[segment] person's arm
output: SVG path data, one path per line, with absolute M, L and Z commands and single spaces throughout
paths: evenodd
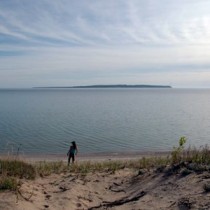
M 76 146 L 76 150 L 75 154 L 77 155 L 78 151 L 78 146 Z

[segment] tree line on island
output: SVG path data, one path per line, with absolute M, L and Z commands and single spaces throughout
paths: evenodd
M 119 84 L 117 85 L 93 85 L 77 86 L 59 86 L 43 87 L 34 87 L 37 88 L 172 88 L 172 86 L 164 85 L 143 85 L 145 84 L 141 85 L 129 85 L 123 84 Z

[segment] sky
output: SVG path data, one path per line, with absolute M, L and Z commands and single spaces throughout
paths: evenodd
M 78 0 L 0 0 L 0 88 L 24 88 L 42 86 L 63 86 L 109 84 L 142 84 L 169 85 L 180 88 L 210 88 L 210 0 L 204 0 Z

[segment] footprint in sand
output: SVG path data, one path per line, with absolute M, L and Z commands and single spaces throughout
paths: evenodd
M 81 203 L 77 203 L 76 205 L 77 207 L 81 207 L 83 205 Z
M 46 199 L 51 199 L 49 198 L 53 196 L 50 195 L 46 195 L 46 197 L 45 195 Z

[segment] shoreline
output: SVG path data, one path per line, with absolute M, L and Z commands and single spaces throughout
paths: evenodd
M 139 159 L 143 157 L 160 156 L 167 156 L 171 154 L 171 151 L 162 151 L 156 152 L 149 151 L 145 152 L 130 152 L 122 153 L 124 152 L 96 153 L 78 154 L 76 157 L 76 162 L 85 161 L 102 161 L 121 160 L 132 160 Z M 41 162 L 39 161 L 53 162 L 60 161 L 67 162 L 67 155 L 65 154 L 45 154 L 47 155 L 41 154 L 27 154 L 21 155 L 23 154 L 18 155 L 4 154 L 0 154 L 0 159 L 15 159 L 22 160 L 28 162 Z

